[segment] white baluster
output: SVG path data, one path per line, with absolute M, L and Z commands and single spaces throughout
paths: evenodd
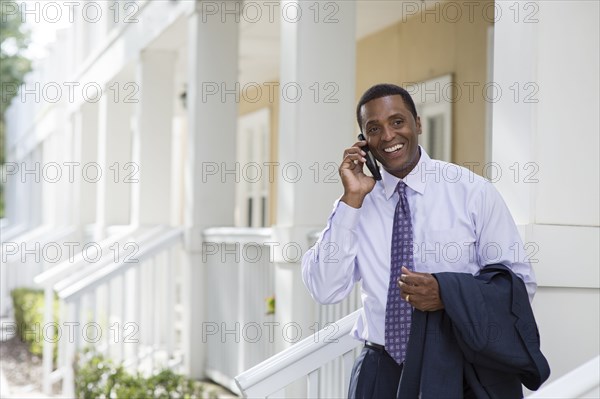
M 238 312 L 237 316 L 232 319 L 237 320 L 241 323 L 240 330 L 243 331 L 244 325 L 248 322 L 246 308 L 248 298 L 255 298 L 254 287 L 251 286 L 246 289 L 248 281 L 247 274 L 251 273 L 247 270 L 250 265 L 240 256 L 240 261 L 237 268 L 238 278 L 238 285 L 237 289 L 238 293 L 238 307 L 237 305 Z M 242 372 L 246 367 L 246 362 L 248 347 L 247 343 L 242 337 L 239 347 L 240 349 L 237 354 L 237 367 L 235 371 L 236 374 Z M 243 255 L 244 245 L 243 243 L 237 247 L 243 253 L 239 254 Z
M 160 344 L 160 324 L 159 326 L 160 318 L 160 311 L 162 307 L 162 301 L 164 300 L 161 296 L 161 286 L 162 282 L 160 278 L 159 270 L 160 262 L 160 254 L 158 254 L 151 259 L 150 272 L 151 286 L 154 292 L 150 294 L 152 299 L 148 302 L 150 306 L 150 315 L 151 321 L 149 325 L 151 332 L 151 370 L 154 371 L 156 366 L 155 360 Z
M 319 396 L 318 387 L 319 389 L 319 375 L 320 369 L 317 369 L 308 374 L 307 383 L 307 398 L 318 398 Z
M 97 314 L 97 304 L 96 300 L 97 290 L 94 290 L 86 296 L 86 309 L 87 309 L 85 317 L 83 321 L 82 329 L 82 336 L 86 343 L 93 343 L 98 337 L 88 337 L 88 333 L 93 330 L 86 328 L 90 322 L 96 322 Z M 94 333 L 98 333 L 97 332 L 94 327 Z
M 142 323 L 141 304 L 144 299 L 142 293 L 142 265 L 138 264 L 135 269 L 135 292 L 134 309 L 135 321 L 137 324 L 137 329 L 139 333 L 138 339 L 136 339 L 133 345 L 134 351 L 134 365 L 136 368 L 139 366 L 140 350 L 139 352 L 140 343 L 143 339 L 144 334 Z M 121 339 L 125 339 L 122 336 Z
M 55 344 L 54 340 L 49 339 L 49 337 L 44 337 L 43 348 L 43 392 L 50 395 L 52 386 L 50 378 L 50 373 L 52 372 L 53 362 L 53 348 Z M 54 292 L 51 286 L 47 285 L 44 289 L 44 326 L 43 331 L 51 332 L 53 328 L 49 328 L 50 325 L 54 325 L 55 322 L 53 317 L 54 299 Z M 58 328 L 60 333 L 61 329 L 59 324 Z
M 68 319 L 68 306 L 65 301 L 61 300 L 59 306 L 59 337 L 57 359 L 57 370 L 59 377 L 64 379 L 64 373 L 66 368 L 67 362 L 67 348 L 69 344 L 69 340 L 68 335 L 64 332 L 66 331 L 66 327 L 65 323 Z
M 73 365 L 78 347 L 80 329 L 76 328 L 78 324 L 68 324 L 71 323 L 80 323 L 80 310 L 81 298 L 77 297 L 72 303 L 67 303 L 67 321 L 66 325 L 70 326 L 68 332 L 64 338 L 67 342 L 66 347 L 66 354 L 63 379 L 63 396 L 70 397 L 70 398 L 75 397 L 74 374 L 74 370 Z M 71 331 L 71 326 L 75 327 Z M 74 335 L 70 335 L 72 331 Z
M 167 253 L 167 262 L 165 266 L 166 272 L 166 312 L 165 316 L 166 328 L 166 343 L 167 359 L 171 360 L 173 356 L 174 344 L 174 312 L 176 307 L 174 289 L 174 277 L 176 260 L 175 257 L 175 247 L 171 247 Z
M 127 320 L 127 292 L 128 294 L 127 285 L 127 272 L 121 273 L 121 281 L 120 314 L 120 318 L 117 325 L 120 326 L 124 326 Z M 114 343 L 118 345 L 119 361 L 124 362 L 126 357 L 125 348 L 123 339 L 119 339 L 118 342 Z
M 106 326 L 109 328 L 111 324 L 111 318 L 112 310 L 111 308 L 113 296 L 119 294 L 111 292 L 111 279 L 103 286 L 105 287 L 98 287 L 98 291 L 103 288 L 104 292 L 104 298 L 100 294 L 98 298 L 103 300 L 103 307 L 105 310 L 105 318 Z M 106 347 L 106 355 L 109 356 L 114 355 L 114 351 L 110 349 L 112 349 L 114 342 L 111 341 L 110 337 L 108 337 Z

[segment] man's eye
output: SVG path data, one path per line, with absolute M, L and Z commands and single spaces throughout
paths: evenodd
M 400 125 L 404 122 L 400 119 L 396 120 L 394 120 L 393 124 L 396 125 Z
M 380 129 L 377 127 L 372 127 L 368 129 L 368 133 L 371 134 L 377 133 L 376 132 Z

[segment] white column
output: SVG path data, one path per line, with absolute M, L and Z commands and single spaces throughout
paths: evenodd
M 23 198 L 18 195 L 22 185 L 19 172 L 15 174 L 6 174 L 3 176 L 5 183 L 4 187 L 5 209 L 5 216 L 9 221 L 9 225 L 13 227 L 24 222 L 19 213 L 18 198 Z M 19 170 L 22 166 L 21 160 L 17 160 L 14 155 L 7 151 L 6 160 L 8 165 L 10 162 L 10 172 L 13 173 L 14 170 Z M 6 165 L 4 171 L 6 173 L 7 170 Z M 16 165 L 12 164 L 12 163 L 16 163 Z
M 133 132 L 132 157 L 134 176 L 135 182 L 131 183 L 131 214 L 132 224 L 138 225 L 165 224 L 169 223 L 171 168 L 171 136 L 173 113 L 173 105 L 176 96 L 173 85 L 174 65 L 174 53 L 167 51 L 146 50 L 141 53 L 137 71 L 137 82 L 139 89 Z
M 536 104 L 522 97 L 524 84 L 538 85 L 535 78 L 536 50 L 535 33 L 538 25 L 530 23 L 515 23 L 513 18 L 499 16 L 494 28 L 494 57 L 493 81 L 496 88 L 494 95 L 491 88 L 488 95 L 490 99 L 496 100 L 493 104 L 492 149 L 492 161 L 484 174 L 492 180 L 501 192 L 517 224 L 524 225 L 534 222 L 534 216 L 531 212 L 531 203 L 535 184 L 520 184 L 511 177 L 515 163 L 522 166 L 534 160 L 534 120 Z M 501 14 L 510 15 L 509 4 L 495 3 Z M 514 92 L 511 88 L 520 87 L 520 101 L 514 101 Z M 519 46 L 507 45 L 512 40 L 518 42 Z M 539 94 L 534 97 L 539 100 Z
M 102 180 L 98 183 L 96 213 L 96 239 L 104 238 L 106 227 L 112 225 L 121 225 L 128 224 L 130 220 L 131 187 L 135 184 L 136 174 L 136 167 L 131 161 L 131 143 L 132 137 L 130 123 L 133 108 L 128 99 L 122 97 L 122 93 L 108 89 L 114 82 L 109 82 L 99 103 L 98 161 L 104 173 Z M 121 87 L 123 83 L 117 82 Z
M 309 327 L 314 323 L 314 304 L 302 282 L 299 259 L 292 247 L 299 245 L 304 252 L 308 247 L 308 232 L 322 229 L 331 211 L 334 200 L 342 194 L 342 186 L 339 180 L 337 170 L 344 149 L 353 143 L 356 130 L 355 113 L 355 3 L 351 1 L 321 2 L 283 1 L 282 5 L 281 38 L 279 142 L 279 155 L 280 171 L 278 185 L 276 240 L 279 244 L 276 254 L 276 293 L 277 303 L 276 318 L 283 326 L 293 322 L 299 323 L 305 336 L 312 333 Z M 290 251 L 281 251 L 287 244 Z
M 494 81 L 504 94 L 493 106 L 493 160 L 501 166 L 502 176 L 496 183 L 518 224 L 524 226 L 524 240 L 529 246 L 525 250 L 537 273 L 538 289 L 533 305 L 540 332 L 542 349 L 552 367 L 552 381 L 593 357 L 599 351 L 600 299 L 598 242 L 600 238 L 598 201 L 599 183 L 599 122 L 597 116 L 599 106 L 599 63 L 600 35 L 597 17 L 600 7 L 598 2 L 580 1 L 537 1 L 526 3 L 495 3 L 502 16 L 496 18 L 494 48 Z M 563 345 L 566 342 L 578 342 L 573 346 Z
M 61 224 L 59 205 L 61 191 L 58 190 L 58 182 L 52 181 L 55 175 L 51 175 L 52 172 L 44 173 L 44 166 L 48 165 L 52 162 L 56 162 L 60 161 L 60 154 L 57 139 L 58 132 L 55 132 L 47 137 L 44 141 L 39 144 L 42 152 L 41 167 L 42 168 L 40 186 L 41 184 L 41 201 L 42 223 L 55 226 Z
M 68 144 L 65 147 L 65 154 L 64 156 L 65 162 L 74 162 L 79 152 L 78 148 L 78 144 L 80 141 L 80 137 L 76 128 L 79 117 L 78 118 L 79 112 L 67 112 L 65 116 L 64 135 Z M 65 205 L 67 209 L 65 213 L 67 225 L 78 225 L 78 220 L 79 197 L 78 190 L 79 180 L 74 177 L 72 182 L 67 174 L 63 188 L 67 191 Z M 64 169 L 68 171 L 66 167 Z
M 205 350 L 201 338 L 202 324 L 206 313 L 205 290 L 206 284 L 202 258 L 202 230 L 210 226 L 233 226 L 235 187 L 236 175 L 206 174 L 208 170 L 214 171 L 214 167 L 220 170 L 224 167 L 231 170 L 235 168 L 235 144 L 237 117 L 237 103 L 235 95 L 227 95 L 223 100 L 220 94 L 203 97 L 207 86 L 230 89 L 235 88 L 238 77 L 238 24 L 234 15 L 228 14 L 223 22 L 220 15 L 203 15 L 203 2 L 197 1 L 195 10 L 190 16 L 188 22 L 188 89 L 187 94 L 188 130 L 188 150 L 185 174 L 185 187 L 186 263 L 184 267 L 184 306 L 186 310 L 184 328 L 184 352 L 186 356 L 186 368 L 193 378 L 202 378 Z M 240 9 L 241 2 L 229 1 L 226 7 L 231 10 Z
M 85 46 L 89 44 L 88 36 L 89 38 L 88 28 L 88 24 L 85 20 L 82 13 L 84 3 L 79 2 L 74 5 L 73 9 L 74 21 L 73 25 L 74 33 L 74 39 L 75 59 L 77 64 L 80 65 L 84 62 L 88 53 Z
M 75 215 L 75 224 L 82 228 L 86 225 L 94 222 L 96 215 L 96 191 L 98 182 L 103 178 L 97 174 L 102 173 L 97 162 L 98 124 L 98 110 L 97 103 L 93 103 L 85 102 L 74 115 L 74 164 L 72 168 L 74 179 L 74 185 L 76 193 L 75 205 L 74 209 Z
M 27 221 L 27 225 L 33 228 L 39 226 L 42 222 L 42 210 L 43 206 L 41 170 L 43 161 L 41 155 L 42 151 L 40 146 L 35 146 L 25 158 L 25 162 L 21 166 L 24 171 L 22 179 L 24 188 L 26 195 L 23 197 L 28 203 L 27 209 L 24 213 Z

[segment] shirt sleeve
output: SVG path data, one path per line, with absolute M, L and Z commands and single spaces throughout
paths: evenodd
M 486 181 L 483 186 L 477 213 L 476 223 L 476 232 L 478 240 L 477 251 L 477 259 L 481 268 L 490 264 L 499 263 L 508 267 L 524 281 L 531 303 L 537 287 L 535 275 L 528 258 L 530 252 L 524 245 L 513 218 L 508 208 L 496 188 L 490 183 Z
M 334 209 L 328 220 L 327 225 L 314 245 L 305 253 L 302 260 L 302 274 L 303 280 L 311 295 L 316 301 L 322 304 L 328 304 L 340 302 L 351 292 L 355 283 L 360 280 L 356 259 L 358 251 L 356 239 L 360 209 L 353 208 L 338 200 L 334 205 Z

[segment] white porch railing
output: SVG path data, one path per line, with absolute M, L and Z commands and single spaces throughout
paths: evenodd
M 305 376 L 307 384 L 307 398 L 346 397 L 348 389 L 350 374 L 355 357 L 355 351 L 362 343 L 348 336 L 362 308 L 336 322 L 337 330 L 333 335 L 329 329 L 324 329 L 237 376 L 235 380 L 243 396 L 250 398 L 285 397 L 285 387 Z M 558 398 L 600 398 L 600 355 L 587 362 L 528 396 L 527 399 Z M 336 359 L 343 360 L 343 384 L 333 397 L 322 390 L 322 380 L 328 377 L 322 373 L 324 365 Z
M 34 229 L 5 237 L 3 232 L 2 242 L 0 252 L 1 261 L 0 270 L 0 315 L 5 316 L 12 312 L 12 300 L 9 293 L 15 288 L 20 287 L 35 288 L 34 280 L 37 275 L 59 263 L 68 257 L 68 243 L 74 240 L 75 229 L 69 226 L 61 227 L 43 225 Z
M 321 398 L 326 397 L 324 393 L 320 391 L 320 380 L 324 378 L 321 373 L 322 367 L 333 360 L 341 358 L 343 366 L 342 378 L 336 383 L 342 385 L 338 390 L 344 392 L 343 397 L 347 394 L 350 376 L 355 357 L 355 349 L 360 346 L 361 342 L 352 338 L 349 334 L 362 308 L 336 322 L 336 329 L 325 328 L 252 368 L 238 375 L 235 379 L 240 391 L 245 397 L 258 398 L 265 398 L 271 396 L 280 398 L 285 396 L 284 389 L 302 377 L 306 377 L 307 387 L 307 398 Z
M 92 266 L 86 265 L 80 259 L 76 264 L 60 265 L 39 277 L 37 281 L 44 286 L 51 303 L 54 289 L 62 301 L 60 319 L 57 327 L 62 333 L 58 341 L 57 369 L 46 375 L 45 389 L 51 384 L 63 380 L 63 396 L 74 397 L 74 371 L 73 366 L 78 351 L 83 348 L 85 343 L 92 344 L 102 354 L 117 361 L 125 361 L 125 365 L 143 372 L 149 372 L 162 367 L 175 367 L 182 364 L 183 354 L 180 350 L 181 316 L 181 262 L 179 258 L 182 252 L 183 229 L 159 227 L 141 234 L 134 240 L 136 252 L 132 253 L 131 247 L 118 246 L 118 251 L 110 251 L 108 259 L 102 258 Z M 130 231 L 120 237 L 104 240 L 103 245 L 109 245 L 131 236 Z M 45 350 L 45 367 L 52 366 L 52 349 Z
M 336 325 L 339 320 L 362 307 L 361 290 L 358 283 L 349 296 L 339 303 L 328 305 L 321 305 L 315 302 L 316 310 L 317 319 L 319 328 L 326 329 L 330 333 L 332 327 Z M 347 397 L 347 387 L 335 382 L 344 380 L 343 375 L 344 367 L 343 362 L 343 358 L 339 358 L 332 360 L 320 368 L 319 391 L 320 397 L 335 398 Z M 310 247 L 317 241 L 320 231 L 316 231 L 308 234 L 308 243 Z
M 46 270 L 34 278 L 34 282 L 44 289 L 44 327 L 49 326 L 55 322 L 53 312 L 54 304 L 55 284 L 62 282 L 75 281 L 114 261 L 114 253 L 110 248 L 116 244 L 118 248 L 123 248 L 129 242 L 137 242 L 149 235 L 164 231 L 164 227 L 160 226 L 142 234 L 143 230 L 131 226 L 97 243 L 102 254 L 101 258 L 92 262 L 87 258 L 81 250 L 83 246 L 79 246 L 79 251 L 71 258 L 66 259 L 62 262 Z M 53 371 L 53 348 L 55 344 L 46 338 L 43 343 L 43 389 L 46 394 L 51 394 L 51 385 L 60 380 L 60 373 Z M 83 240 L 84 246 L 87 241 Z
M 203 324 L 200 338 L 207 349 L 206 356 L 206 373 L 208 377 L 235 392 L 239 391 L 233 379 L 238 374 L 275 354 L 274 343 L 269 340 L 268 331 L 273 328 L 275 315 L 267 313 L 266 299 L 274 295 L 275 289 L 275 272 L 268 243 L 272 235 L 270 228 L 240 228 L 220 227 L 204 230 L 203 254 L 206 270 L 208 307 L 206 320 Z
M 600 355 L 592 359 L 556 380 L 542 387 L 541 389 L 527 397 L 529 399 L 555 398 L 596 398 L 600 397 Z
M 0 221 L 0 230 L 2 233 L 0 236 L 0 244 L 12 240 L 16 237 L 22 234 L 27 230 L 26 225 L 22 224 L 10 224 L 6 218 L 2 218 Z
M 319 327 L 330 334 L 339 324 L 339 320 L 362 307 L 360 285 L 357 284 L 349 296 L 340 303 L 328 305 L 321 305 L 317 304 L 317 311 Z M 343 358 L 339 357 L 332 360 L 320 368 L 319 391 L 319 397 L 324 398 L 341 398 L 347 396 L 347 387 L 335 382 L 344 380 L 344 369 Z

